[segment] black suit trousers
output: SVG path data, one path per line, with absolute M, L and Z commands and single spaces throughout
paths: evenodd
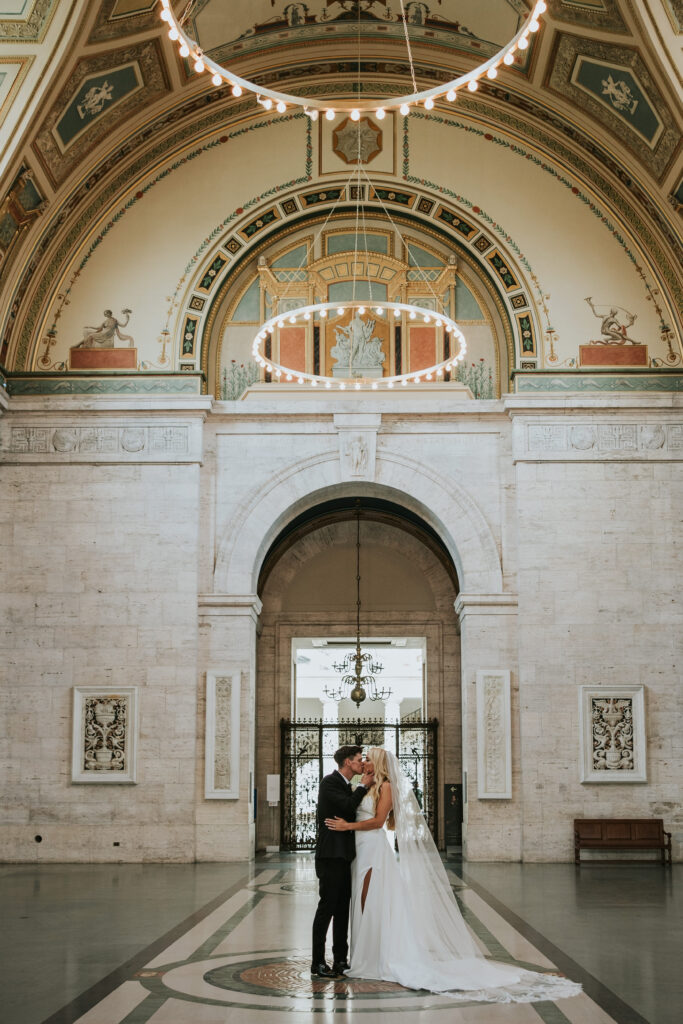
M 351 887 L 351 861 L 341 858 L 315 858 L 316 874 L 319 880 L 319 904 L 314 918 L 312 931 L 313 965 L 317 965 L 325 961 L 325 943 L 330 920 L 333 924 L 333 962 L 346 961 L 348 954 L 348 928 L 350 909 Z

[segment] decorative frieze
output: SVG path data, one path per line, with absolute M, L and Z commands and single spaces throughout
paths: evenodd
M 206 695 L 205 793 L 205 799 L 239 799 L 240 767 L 240 673 L 225 673 L 207 672 Z
M 510 680 L 510 670 L 494 669 L 478 670 L 476 680 L 477 708 L 477 733 L 478 799 L 512 799 Z
M 617 782 L 646 782 L 646 739 L 644 713 L 644 687 L 640 685 L 628 685 L 616 688 L 605 686 L 601 687 L 581 686 L 579 694 L 580 738 L 580 782 Z
M 112 688 L 80 686 L 74 688 L 73 734 L 72 747 L 72 781 L 78 783 L 134 783 L 136 778 L 137 712 L 137 687 Z
M 67 461 L 71 462 L 106 461 L 185 462 L 198 460 L 201 456 L 201 423 L 142 423 L 133 421 L 103 424 L 59 423 L 18 423 L 13 419 L 2 424 L 0 459 L 4 461 Z
M 683 423 L 655 422 L 629 422 L 595 419 L 589 422 L 571 417 L 562 420 L 515 422 L 515 460 L 520 461 L 542 461 L 628 458 L 669 460 L 683 458 Z

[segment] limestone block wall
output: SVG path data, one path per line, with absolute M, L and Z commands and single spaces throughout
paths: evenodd
M 683 503 L 683 434 L 679 401 L 633 400 L 624 408 L 599 408 L 595 401 L 582 409 L 549 409 L 531 418 L 515 410 L 516 501 L 518 510 L 520 715 L 523 807 L 523 854 L 525 860 L 566 860 L 571 858 L 573 817 L 661 817 L 674 837 L 674 856 L 680 858 L 683 842 L 681 790 L 683 751 L 680 693 L 683 685 L 683 548 L 681 527 Z M 644 684 L 648 751 L 646 784 L 580 783 L 579 778 L 579 686 Z
M 59 410 L 36 409 L 3 418 L 0 505 L 2 716 L 2 796 L 0 812 L 0 859 L 45 861 L 186 860 L 194 858 L 196 735 L 198 472 L 197 425 L 176 419 L 172 434 L 159 434 L 136 414 L 90 413 L 85 427 L 82 404 Z M 71 776 L 73 686 L 138 687 L 139 733 L 136 784 L 72 784 Z

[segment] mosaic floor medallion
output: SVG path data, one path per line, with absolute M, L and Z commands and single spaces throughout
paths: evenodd
M 347 1013 L 352 1001 L 354 1012 L 387 1009 L 398 1011 L 449 1005 L 443 998 L 405 989 L 395 983 L 358 979 L 330 981 L 310 978 L 310 958 L 301 950 L 288 950 L 212 957 L 161 968 L 154 978 L 138 975 L 138 980 L 153 992 L 197 1002 L 237 1006 L 251 1009 L 283 1011 L 334 1012 Z

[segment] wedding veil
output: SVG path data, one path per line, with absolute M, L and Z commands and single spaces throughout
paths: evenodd
M 392 752 L 386 751 L 389 780 L 391 784 L 396 837 L 398 842 L 400 874 L 413 910 L 411 917 L 417 932 L 410 939 L 417 948 L 429 949 L 437 959 L 449 960 L 483 956 L 473 940 L 458 907 L 442 861 L 409 781 L 401 769 L 398 759 Z

